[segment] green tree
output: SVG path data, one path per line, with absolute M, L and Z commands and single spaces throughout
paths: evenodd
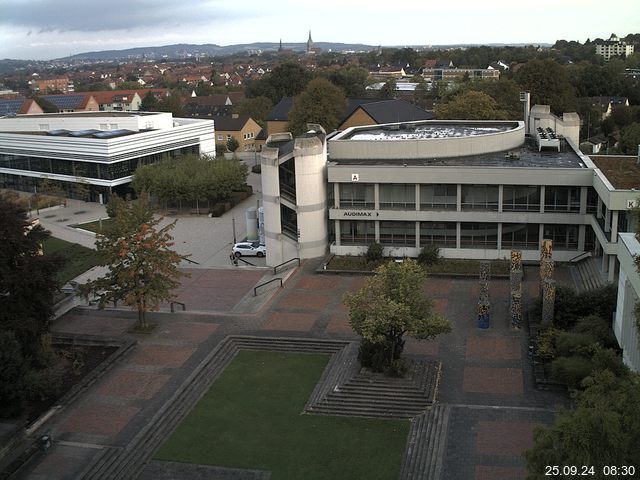
M 408 259 L 401 263 L 390 262 L 382 265 L 376 269 L 375 273 L 358 292 L 345 294 L 343 301 L 349 310 L 350 324 L 354 331 L 362 337 L 364 349 L 371 348 L 385 353 L 385 357 L 380 369 L 389 369 L 400 356 L 404 345 L 404 334 L 417 339 L 429 339 L 451 330 L 451 325 L 449 321 L 433 311 L 432 302 L 424 296 L 422 289 L 426 276 L 424 269 L 413 260 Z M 364 352 L 361 346 L 361 359 Z
M 263 127 L 266 125 L 265 121 L 273 105 L 273 104 L 269 98 L 264 96 L 259 96 L 251 98 L 246 98 L 233 108 L 234 112 L 240 115 L 247 115 Z
M 620 148 L 623 153 L 629 155 L 634 155 L 638 154 L 638 150 L 640 145 L 640 123 L 632 123 L 622 129 L 621 133 L 620 144 Z
M 305 132 L 307 123 L 316 123 L 321 125 L 328 131 L 332 131 L 337 128 L 344 115 L 346 103 L 343 91 L 324 78 L 316 78 L 310 82 L 305 89 L 299 96 L 295 98 L 293 106 L 289 114 L 289 119 L 288 128 L 295 136 Z
M 49 321 L 53 313 L 53 300 L 58 288 L 56 277 L 56 272 L 59 266 L 59 258 L 41 255 L 41 244 L 50 234 L 39 225 L 35 225 L 27 218 L 25 209 L 4 193 L 0 193 L 0 267 L 0 331 L 13 331 L 21 347 L 24 356 L 38 359 L 42 335 L 48 331 Z
M 304 66 L 292 62 L 288 62 L 280 65 L 273 69 L 271 73 L 264 76 L 259 80 L 247 83 L 246 91 L 247 97 L 267 96 L 273 104 L 278 103 L 282 97 L 295 96 L 303 91 L 313 76 Z
M 540 104 L 549 105 L 552 111 L 556 114 L 561 115 L 562 113 L 575 111 L 576 103 L 575 90 L 570 82 L 565 68 L 552 59 L 545 59 L 541 60 L 535 59 L 526 63 L 517 73 L 515 79 L 524 89 L 531 92 L 531 99 L 533 104 Z
M 176 297 L 172 291 L 180 285 L 178 279 L 186 274 L 177 269 L 180 262 L 187 257 L 172 250 L 173 243 L 170 232 L 175 226 L 175 221 L 159 229 L 160 219 L 155 217 L 150 206 L 148 195 L 144 194 L 135 201 L 126 201 L 116 196 L 112 196 L 113 208 L 117 213 L 112 223 L 106 226 L 96 240 L 96 247 L 101 260 L 100 265 L 107 267 L 108 271 L 104 276 L 81 285 L 81 291 L 87 296 L 91 294 L 96 296 L 100 308 L 113 301 L 120 301 L 138 311 L 139 328 L 148 328 L 146 313 L 157 309 L 161 303 L 170 301 Z
M 391 99 L 395 98 L 396 92 L 397 83 L 395 78 L 391 77 L 391 78 L 387 79 L 382 88 L 378 92 L 378 97 L 382 99 Z
M 231 136 L 228 140 L 226 144 L 227 148 L 227 150 L 233 153 L 234 152 L 239 148 L 239 143 L 237 139 L 235 137 Z
M 177 90 L 173 90 L 169 96 L 159 101 L 158 107 L 158 111 L 165 112 L 171 112 L 174 117 L 179 117 L 183 115 L 183 109 L 180 94 Z
M 485 93 L 474 91 L 469 91 L 455 97 L 447 103 L 437 105 L 435 110 L 437 119 L 479 120 L 493 120 L 506 119 L 507 113 L 499 108 L 497 102 L 490 96 Z
M 603 467 L 615 465 L 634 465 L 637 469 L 640 462 L 640 376 L 626 372 L 621 378 L 608 370 L 599 370 L 582 382 L 586 389 L 578 395 L 576 410 L 561 410 L 557 415 L 554 424 L 550 427 L 537 429 L 534 436 L 535 446 L 525 454 L 527 460 L 530 480 L 541 480 L 549 477 L 545 475 L 546 465 L 557 465 L 594 466 L 595 473 L 591 478 L 604 480 L 611 477 L 603 474 Z
M 366 87 L 369 74 L 365 68 L 357 66 L 348 66 L 334 71 L 328 76 L 329 80 L 337 86 L 343 89 L 347 97 L 363 97 L 366 93 Z
M 140 110 L 145 111 L 158 111 L 159 107 L 159 102 L 157 98 L 151 90 L 149 90 L 142 99 L 140 106 Z

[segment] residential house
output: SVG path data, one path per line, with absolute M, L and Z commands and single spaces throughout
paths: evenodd
M 620 107 L 629 106 L 629 101 L 627 97 L 599 96 L 601 97 L 589 97 L 589 100 L 592 106 L 600 111 L 602 116 L 603 120 L 611 115 L 613 108 Z
M 28 99 L 23 97 L 10 98 L 0 99 L 0 116 L 31 114 L 42 114 L 43 112 L 42 108 L 32 99 Z
M 217 117 L 214 119 L 216 135 L 216 143 L 221 144 L 226 144 L 231 138 L 235 138 L 239 144 L 238 151 L 256 151 L 256 147 L 255 140 L 262 129 L 259 124 L 248 116 L 233 114 L 234 115 Z
M 49 79 L 42 79 L 34 78 L 28 82 L 30 89 L 35 92 L 48 93 L 56 91 L 60 91 L 64 94 L 73 93 L 75 90 L 73 82 L 66 76 L 62 77 Z
M 140 95 L 140 90 L 116 90 L 114 91 L 97 91 L 91 92 L 98 104 L 100 111 L 139 111 L 142 98 Z
M 397 99 L 384 100 L 368 99 L 348 99 L 347 115 L 336 130 L 343 130 L 355 126 L 373 125 L 397 122 L 409 122 L 434 119 L 433 113 L 420 108 L 406 101 Z
M 40 97 L 54 105 L 58 109 L 57 113 L 64 113 L 90 111 L 99 111 L 99 105 L 90 91 L 86 93 L 78 93 L 62 95 L 44 95 Z
M 267 125 L 267 133 L 270 135 L 287 131 L 288 119 L 288 114 L 293 105 L 293 97 L 283 97 L 271 110 L 266 119 Z
M 596 43 L 596 55 L 603 56 L 606 62 L 612 57 L 621 56 L 628 56 L 634 53 L 634 44 L 628 44 L 624 41 L 622 41 L 613 33 L 609 39 L 610 40 L 603 41 Z

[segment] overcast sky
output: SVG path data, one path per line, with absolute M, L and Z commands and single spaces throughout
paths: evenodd
M 552 43 L 559 39 L 584 41 L 588 38 L 608 38 L 612 32 L 621 36 L 640 32 L 640 0 L 536 0 L 529 2 L 518 0 L 405 0 L 401 2 L 390 0 L 329 0 L 315 1 L 293 0 L 246 0 L 242 1 L 218 0 L 0 0 L 0 58 L 53 59 L 83 52 L 182 43 L 225 45 L 258 42 L 305 42 L 310 29 L 314 41 L 394 45 L 420 45 L 470 43 Z

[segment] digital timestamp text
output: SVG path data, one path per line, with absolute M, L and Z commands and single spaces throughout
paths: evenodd
M 618 465 L 604 466 L 600 468 L 585 465 L 581 466 L 567 465 L 562 466 L 556 465 L 547 465 L 545 468 L 545 476 L 560 478 L 568 478 L 593 476 L 597 474 L 602 476 L 616 478 L 614 477 L 622 478 L 626 477 L 631 478 L 635 478 L 636 470 L 635 466 L 629 465 Z

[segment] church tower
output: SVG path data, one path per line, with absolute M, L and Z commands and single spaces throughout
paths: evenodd
M 307 42 L 306 53 L 309 54 L 313 53 L 314 44 L 311 36 L 311 30 L 309 30 L 309 34 Z

